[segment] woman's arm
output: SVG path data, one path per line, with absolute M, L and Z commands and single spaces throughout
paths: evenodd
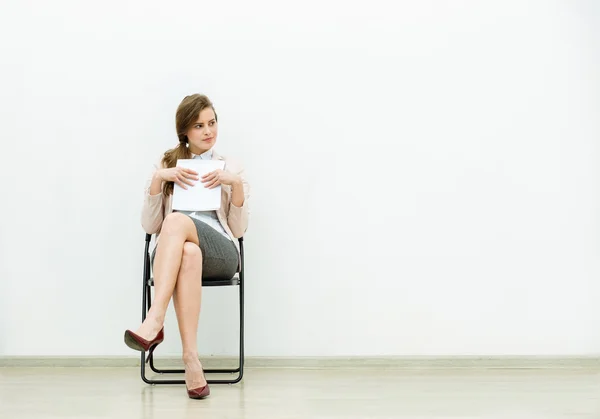
M 162 191 L 162 186 L 163 182 L 162 179 L 159 174 L 158 170 L 153 174 L 150 186 L 150 190 L 149 191 L 150 195 L 157 195 L 161 193 Z
M 149 234 L 156 234 L 160 229 L 164 216 L 164 206 L 162 188 L 162 180 L 158 174 L 158 170 L 162 167 L 160 162 L 154 165 L 154 170 L 146 182 L 144 196 L 144 200 L 141 215 L 141 221 L 144 231 Z
M 236 173 L 238 180 L 232 184 L 231 201 L 227 220 L 234 237 L 238 238 L 243 237 L 248 228 L 249 210 L 248 201 L 250 194 L 250 187 L 245 178 L 243 168 L 242 168 Z
M 239 180 L 232 184 L 232 203 L 234 206 L 241 207 L 243 206 L 245 200 L 244 185 L 241 177 L 239 177 Z

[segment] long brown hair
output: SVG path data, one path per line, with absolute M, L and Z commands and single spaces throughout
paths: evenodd
M 201 111 L 207 108 L 211 108 L 215 114 L 215 120 L 218 120 L 214 106 L 207 96 L 200 94 L 194 94 L 185 97 L 177 108 L 176 117 L 176 129 L 179 140 L 179 144 L 174 148 L 166 151 L 162 160 L 163 167 L 168 168 L 175 167 L 178 159 L 188 159 L 192 158 L 192 154 L 188 147 L 188 141 L 187 132 L 195 123 Z M 167 196 L 173 193 L 174 182 L 165 182 L 163 186 L 163 193 Z

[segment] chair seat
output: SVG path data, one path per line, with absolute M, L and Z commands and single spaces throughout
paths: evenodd
M 203 287 L 214 286 L 236 286 L 240 284 L 239 276 L 237 275 L 228 280 L 216 279 L 204 278 L 202 283 Z M 154 284 L 153 278 L 148 279 L 148 285 L 153 286 Z

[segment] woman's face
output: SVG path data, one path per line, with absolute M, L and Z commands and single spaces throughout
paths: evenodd
M 196 121 L 188 131 L 187 135 L 189 142 L 189 148 L 191 152 L 197 155 L 201 154 L 211 149 L 214 145 L 216 141 L 218 132 L 218 126 L 214 111 L 210 108 L 206 108 L 200 112 L 198 119 Z

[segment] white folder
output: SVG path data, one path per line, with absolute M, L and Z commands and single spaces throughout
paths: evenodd
M 198 173 L 199 180 L 193 180 L 195 186 L 186 185 L 187 190 L 182 188 L 175 183 L 174 188 L 172 206 L 173 210 L 186 211 L 207 211 L 219 209 L 221 204 L 221 185 L 211 189 L 205 187 L 206 183 L 202 183 L 202 176 L 218 169 L 224 169 L 226 161 L 220 160 L 182 159 L 177 160 L 177 167 L 182 167 L 192 169 Z

